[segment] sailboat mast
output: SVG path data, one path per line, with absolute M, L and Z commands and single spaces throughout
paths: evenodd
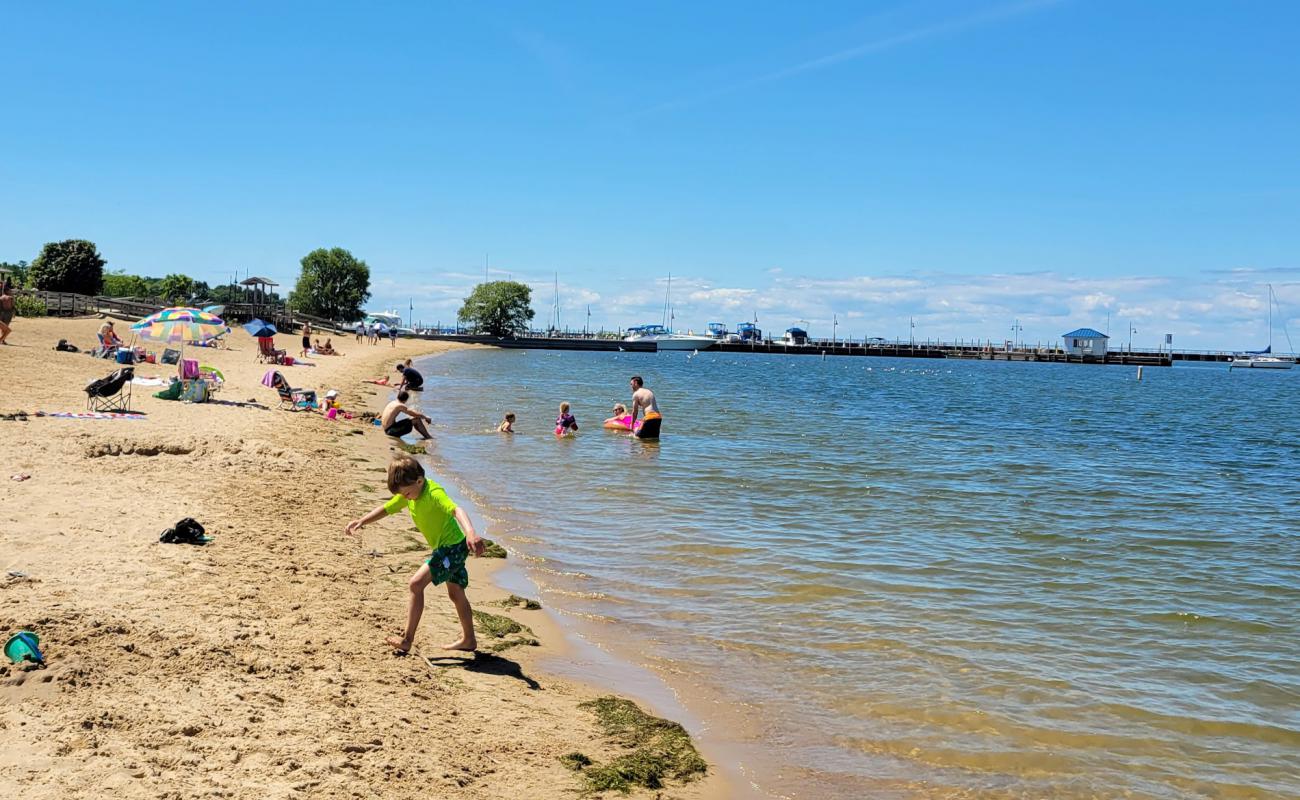
M 662 325 L 667 328 L 668 324 L 668 316 L 669 300 L 671 288 L 671 273 L 669 273 L 667 281 L 667 286 L 665 294 L 664 308 L 662 321 Z
M 1271 284 L 1267 284 L 1269 293 L 1268 306 L 1268 349 L 1271 354 L 1272 334 L 1272 326 L 1271 322 L 1273 301 L 1273 290 Z

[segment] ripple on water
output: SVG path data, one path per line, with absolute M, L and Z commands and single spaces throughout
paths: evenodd
M 934 365 L 891 359 L 844 360 L 722 355 L 543 354 L 531 359 L 504 350 L 439 357 L 426 401 L 438 403 L 437 463 L 457 476 L 527 550 L 527 563 L 561 612 L 607 624 L 609 645 L 692 678 L 682 688 L 734 706 L 762 731 L 759 783 L 790 796 L 861 797 L 873 786 L 882 796 L 987 797 L 1300 798 L 1294 763 L 1300 744 L 1300 627 L 1293 612 L 1300 603 L 1300 527 L 1287 503 L 1259 502 L 1300 481 L 1300 433 L 1293 401 L 1300 374 L 1247 383 L 1218 368 L 1155 370 L 1139 385 L 1127 369 L 975 362 Z M 666 415 L 665 438 L 656 446 L 593 429 L 635 371 L 658 391 Z M 585 431 L 562 444 L 546 433 L 560 400 L 570 401 Z M 481 434 L 509 405 L 525 434 L 511 439 Z

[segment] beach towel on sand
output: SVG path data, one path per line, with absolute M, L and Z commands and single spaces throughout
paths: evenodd
M 125 413 L 95 412 L 40 412 L 38 416 L 58 418 L 81 419 L 111 419 L 142 420 L 146 418 L 143 414 Z

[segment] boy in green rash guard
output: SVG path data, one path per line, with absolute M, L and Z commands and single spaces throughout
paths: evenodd
M 485 544 L 476 533 L 468 515 L 451 501 L 442 487 L 427 478 L 420 463 L 410 456 L 399 456 L 390 463 L 387 472 L 387 487 L 395 494 L 390 500 L 347 525 L 346 532 L 350 536 L 364 526 L 406 508 L 433 551 L 430 558 L 408 581 L 410 592 L 407 623 L 403 637 L 391 636 L 386 639 L 396 655 L 406 655 L 413 645 L 414 637 L 424 609 L 424 591 L 427 586 L 446 583 L 448 595 L 455 607 L 463 635 L 458 641 L 442 645 L 445 650 L 476 651 L 476 642 L 470 605 L 465 590 L 469 581 L 465 564 L 468 554 L 481 555 Z

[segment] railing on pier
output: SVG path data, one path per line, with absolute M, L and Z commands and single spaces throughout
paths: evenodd
M 23 294 L 39 299 L 45 304 L 48 314 L 55 316 L 72 316 L 106 314 L 125 319 L 138 320 L 160 311 L 169 306 L 159 299 L 92 296 L 75 293 L 38 290 L 18 290 Z M 233 303 L 224 305 L 223 319 L 235 325 L 258 317 L 286 329 L 293 328 L 295 315 L 283 305 L 266 303 L 262 304 Z

